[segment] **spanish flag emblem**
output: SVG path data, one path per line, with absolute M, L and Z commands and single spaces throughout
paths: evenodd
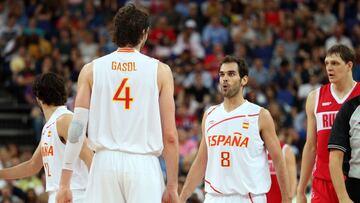
M 249 122 L 248 121 L 244 121 L 242 125 L 242 128 L 247 129 L 249 128 Z

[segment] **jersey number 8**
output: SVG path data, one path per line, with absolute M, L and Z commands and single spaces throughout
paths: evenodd
M 221 166 L 224 167 L 230 167 L 230 152 L 221 152 Z

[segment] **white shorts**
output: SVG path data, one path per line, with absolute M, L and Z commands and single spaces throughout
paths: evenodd
M 89 175 L 85 201 L 87 203 L 156 203 L 160 203 L 165 187 L 164 181 L 158 157 L 151 155 L 147 155 L 133 154 L 116 151 L 101 151 L 95 153 Z
M 265 194 L 257 195 L 233 195 L 215 195 L 207 193 L 205 196 L 205 200 L 204 203 L 266 203 L 266 196 Z
M 76 190 L 72 190 L 73 202 L 74 203 L 84 203 L 85 191 L 85 189 L 78 189 Z M 50 191 L 49 194 L 48 203 L 56 203 L 56 193 L 58 192 L 54 191 Z

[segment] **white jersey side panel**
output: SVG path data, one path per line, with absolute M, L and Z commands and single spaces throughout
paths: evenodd
M 222 104 L 215 107 L 210 108 L 205 123 L 205 134 L 208 156 L 205 178 L 205 192 L 212 194 L 223 194 L 227 195 L 236 194 L 244 195 L 253 194 L 265 194 L 270 188 L 271 182 L 267 156 L 263 141 L 260 136 L 258 120 L 261 107 L 247 101 L 231 112 L 226 112 Z
M 158 156 L 162 153 L 163 146 L 159 104 L 159 93 L 157 83 L 157 75 L 158 61 L 154 59 L 144 55 L 137 51 L 129 52 L 119 52 L 117 51 L 93 61 L 93 83 L 90 108 L 88 132 L 89 133 L 90 147 L 96 151 L 101 150 L 114 150 L 132 153 L 145 154 L 152 154 Z
M 59 187 L 59 183 L 61 175 L 64 153 L 65 149 L 65 145 L 60 139 L 57 129 L 56 125 L 57 119 L 61 116 L 65 114 L 73 114 L 65 106 L 61 106 L 56 109 L 44 126 L 42 131 L 41 142 L 41 152 L 43 163 L 46 179 L 46 191 L 57 191 Z M 71 189 L 85 189 L 87 184 L 88 175 L 88 171 L 87 167 L 83 161 L 79 159 L 76 164 L 73 173 L 71 181 Z

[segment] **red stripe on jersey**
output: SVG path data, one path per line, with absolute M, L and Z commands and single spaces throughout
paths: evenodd
M 117 52 L 133 52 L 136 51 L 132 48 L 118 48 Z
M 250 193 L 248 193 L 249 198 L 251 202 L 252 203 L 253 203 L 253 201 Z
M 216 192 L 220 194 L 223 194 L 221 192 L 214 188 L 210 182 L 206 180 L 205 181 L 208 185 L 209 183 L 210 188 L 214 190 Z
M 240 116 L 236 116 L 224 119 L 214 124 L 207 129 L 207 132 L 212 128 L 217 125 L 223 122 L 234 119 L 238 118 L 247 117 L 244 115 L 238 115 Z
M 46 129 L 50 127 L 54 124 L 55 124 L 56 121 L 54 121 L 54 122 L 50 124 L 47 126 L 46 125 Z
M 217 125 L 223 122 L 234 119 L 239 118 L 246 117 L 246 115 L 238 115 L 240 116 L 236 116 L 228 118 L 227 118 L 216 123 L 211 126 L 207 129 L 207 132 L 212 128 Z M 259 116 L 258 115 L 260 114 L 251 114 L 247 115 L 247 117 Z M 208 115 L 213 111 L 216 107 L 211 111 L 210 111 Z
M 208 117 L 218 106 L 218 105 L 214 107 L 207 115 Z

